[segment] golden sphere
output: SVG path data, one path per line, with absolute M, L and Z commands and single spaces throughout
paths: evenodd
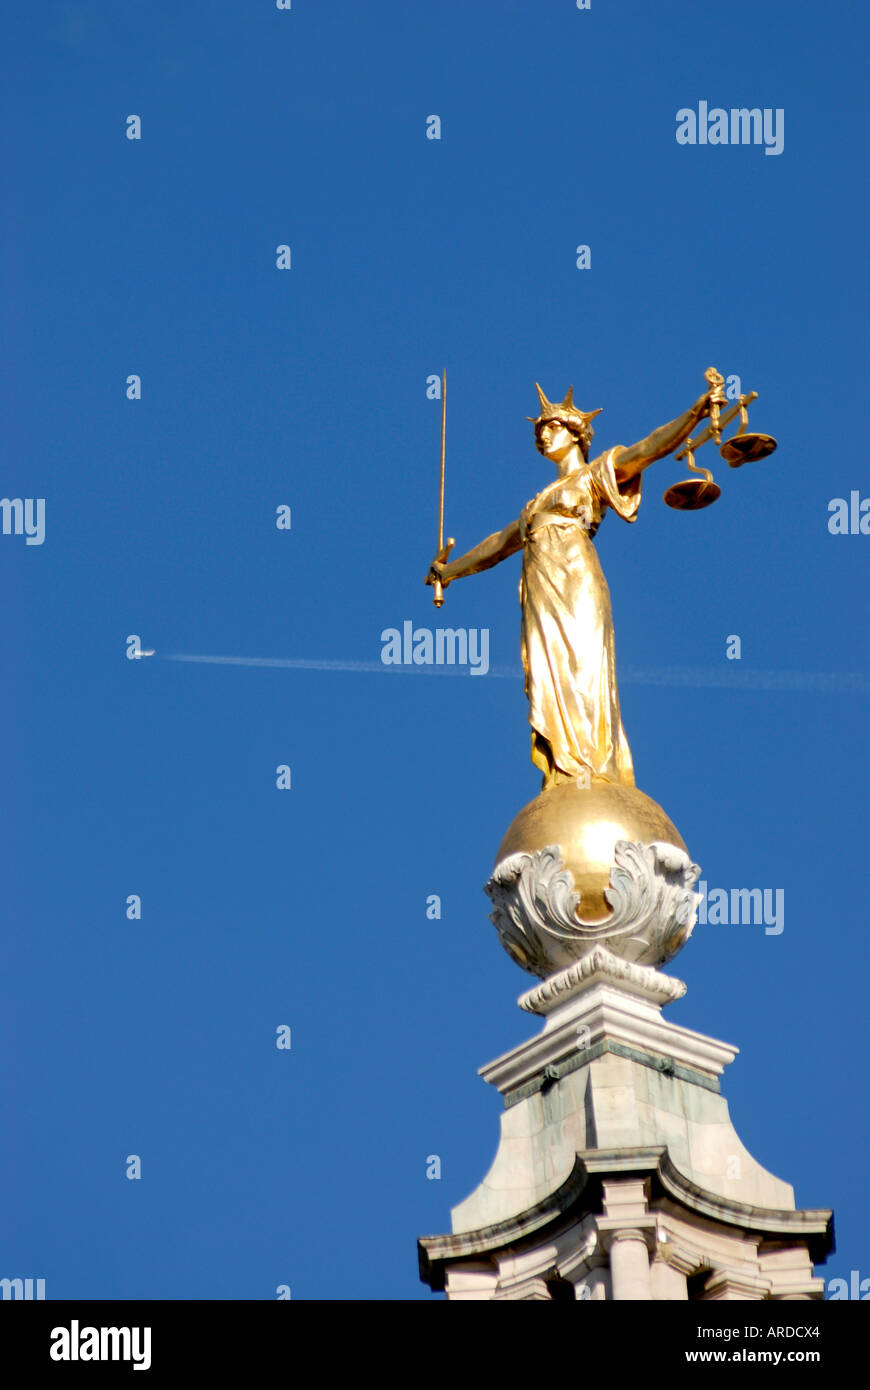
M 496 866 L 511 854 L 519 852 L 531 853 L 551 845 L 559 845 L 565 865 L 572 873 L 576 890 L 580 895 L 578 913 L 584 920 L 597 921 L 608 916 L 611 910 L 604 897 L 604 890 L 609 886 L 611 869 L 615 866 L 614 847 L 618 840 L 648 843 L 661 841 L 687 850 L 682 837 L 660 806 L 636 787 L 594 779 L 588 788 L 573 782 L 566 782 L 543 791 L 519 812 L 506 833 L 496 856 Z

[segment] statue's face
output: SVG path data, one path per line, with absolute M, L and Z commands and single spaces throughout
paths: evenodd
M 573 433 L 557 420 L 545 420 L 536 426 L 536 445 L 539 451 L 546 457 L 557 463 L 562 462 L 572 449 L 579 446 L 577 438 Z

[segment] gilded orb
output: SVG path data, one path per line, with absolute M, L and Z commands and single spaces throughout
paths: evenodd
M 566 868 L 573 874 L 575 890 L 580 894 L 579 913 L 586 922 L 605 919 L 611 910 L 604 896 L 615 863 L 614 846 L 620 840 L 645 843 L 664 842 L 686 851 L 683 839 L 661 807 L 635 786 L 593 778 L 589 786 L 567 781 L 543 791 L 522 809 L 511 824 L 496 855 L 496 867 L 510 855 L 521 852 L 530 853 L 558 844 Z

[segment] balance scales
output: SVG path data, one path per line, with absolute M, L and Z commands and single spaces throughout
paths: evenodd
M 711 387 L 710 424 L 694 441 L 691 437 L 675 456 L 676 461 L 686 457 L 688 468 L 700 476 L 675 483 L 662 495 L 666 504 L 675 510 L 696 510 L 709 506 L 721 496 L 721 489 L 714 479 L 711 471 L 697 466 L 694 459 L 695 450 L 712 438 L 719 447 L 720 456 L 734 469 L 748 462 L 761 460 L 774 452 L 777 446 L 776 440 L 766 433 L 748 432 L 748 405 L 756 399 L 758 393 L 754 391 L 740 396 L 734 407 L 722 415 L 720 407 L 726 403 L 723 375 L 711 367 L 704 375 Z M 740 422 L 736 434 L 722 444 L 721 435 L 723 427 L 739 414 Z

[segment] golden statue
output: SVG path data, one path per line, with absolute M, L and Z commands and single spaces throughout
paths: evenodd
M 442 382 L 441 484 L 438 520 L 438 553 L 426 577 L 439 607 L 446 587 L 455 580 L 484 571 L 521 550 L 522 656 L 532 732 L 531 760 L 543 773 L 543 792 L 513 820 L 496 856 L 497 865 L 516 852 L 535 853 L 557 845 L 591 920 L 609 912 L 606 895 L 618 842 L 662 843 L 686 850 L 681 836 L 660 806 L 636 787 L 631 753 L 622 723 L 616 677 L 613 623 L 609 591 L 592 541 L 608 507 L 627 522 L 635 521 L 640 504 L 643 470 L 676 450 L 697 476 L 675 484 L 663 495 L 667 505 L 683 511 L 709 506 L 721 493 L 710 472 L 695 465 L 693 451 L 709 440 L 721 443 L 721 427 L 740 413 L 740 428 L 719 450 L 731 467 L 768 456 L 777 446 L 769 435 L 747 433 L 747 407 L 758 393 L 743 394 L 725 415 L 724 377 L 712 367 L 705 373 L 709 388 L 687 411 L 630 447 L 616 446 L 589 460 L 596 411 L 584 412 L 574 405 L 572 387 L 560 403 L 551 403 L 539 386 L 540 414 L 533 419 L 537 449 L 556 466 L 557 477 L 524 506 L 519 518 L 449 563 L 453 540 L 443 541 L 444 457 L 446 378 Z M 693 440 L 691 431 L 709 415 L 710 425 Z
M 621 720 L 615 668 L 614 635 L 609 591 L 592 541 L 608 507 L 628 523 L 635 520 L 641 502 L 642 471 L 683 444 L 697 425 L 723 397 L 718 382 L 685 413 L 630 447 L 617 446 L 589 461 L 593 419 L 600 411 L 584 412 L 574 407 L 572 387 L 560 404 L 551 403 L 539 386 L 540 414 L 534 421 L 537 450 L 556 465 L 558 477 L 527 503 L 518 519 L 448 564 L 436 558 L 425 581 L 446 588 L 452 581 L 486 570 L 522 549 L 522 656 L 532 732 L 532 762 L 543 771 L 545 788 L 585 776 L 634 785 L 632 758 Z

